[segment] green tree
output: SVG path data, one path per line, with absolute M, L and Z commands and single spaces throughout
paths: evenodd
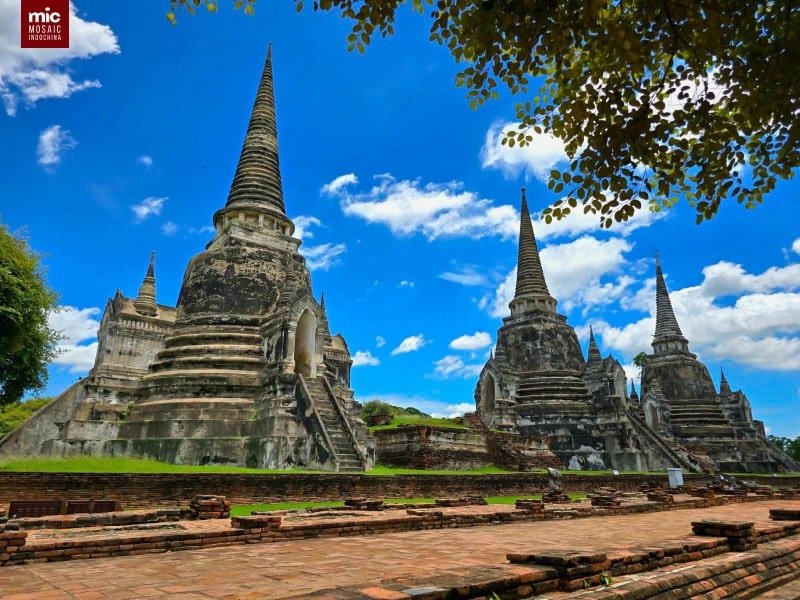
M 769 441 L 793 459 L 796 460 L 800 460 L 800 437 L 793 439 L 785 437 L 772 435 L 768 435 L 767 437 Z
M 31 250 L 24 239 L 9 233 L 5 226 L 0 224 L 0 405 L 18 402 L 25 392 L 42 388 L 47 381 L 47 365 L 55 355 L 58 335 L 48 327 L 48 313 L 56 308 L 57 296 L 46 284 L 40 262 L 40 257 Z
M 359 417 L 369 426 L 383 425 L 391 423 L 394 413 L 392 406 L 379 400 L 371 400 L 364 404 Z
M 43 397 L 41 398 L 34 398 L 24 402 L 16 402 L 8 405 L 0 406 L 0 440 L 23 423 L 32 415 L 54 399 L 50 397 Z
M 533 143 L 533 133 L 552 133 L 563 141 L 570 160 L 566 168 L 551 171 L 549 187 L 562 197 L 543 213 L 546 221 L 561 218 L 573 210 L 596 213 L 604 226 L 626 220 L 645 206 L 655 211 L 674 206 L 682 197 L 695 209 L 697 223 L 713 217 L 724 201 L 733 200 L 749 209 L 758 206 L 780 179 L 789 179 L 800 162 L 800 71 L 796 67 L 800 54 L 800 4 L 787 0 L 630 0 L 622 2 L 598 0 L 410 0 L 411 7 L 430 21 L 430 40 L 448 48 L 456 61 L 465 66 L 454 83 L 466 89 L 470 104 L 475 108 L 507 91 L 515 97 L 517 126 L 503 140 L 510 146 Z M 393 35 L 396 13 L 405 0 L 313 0 L 314 11 L 334 12 L 353 22 L 347 48 L 363 52 L 376 35 Z M 218 0 L 170 0 L 168 19 L 174 23 L 179 10 L 203 5 L 216 12 Z M 255 0 L 233 0 L 233 6 L 253 14 Z M 299 12 L 305 0 L 295 0 Z

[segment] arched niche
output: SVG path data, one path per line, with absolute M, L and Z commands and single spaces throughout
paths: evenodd
M 495 400 L 495 381 L 493 376 L 487 373 L 481 381 L 480 396 L 480 410 L 482 415 L 491 416 L 493 412 Z
M 316 319 L 312 312 L 308 310 L 304 310 L 297 322 L 294 347 L 294 354 L 295 372 L 307 377 L 314 377 L 316 373 Z

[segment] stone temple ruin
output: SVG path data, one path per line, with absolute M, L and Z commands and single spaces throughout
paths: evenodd
M 304 258 L 298 252 L 301 241 L 293 237 L 295 227 L 285 213 L 279 163 L 271 53 L 267 57 L 241 153 L 226 204 L 212 216 L 216 234 L 205 250 L 189 261 L 176 307 L 157 304 L 153 257 L 136 299 L 127 298 L 118 291 L 106 306 L 98 333 L 99 345 L 92 371 L 1 443 L 0 452 L 9 455 L 37 454 L 53 455 L 90 454 L 132 455 L 185 464 L 219 463 L 257 467 L 297 467 L 341 471 L 362 471 L 374 462 L 374 449 L 364 424 L 357 418 L 350 383 L 351 358 L 343 336 L 330 333 L 324 302 L 315 300 Z
M 536 464 L 555 464 L 577 469 L 659 470 L 677 466 L 693 472 L 720 470 L 739 472 L 770 472 L 799 469 L 797 464 L 767 441 L 762 422 L 753 420 L 748 399 L 742 391 L 732 392 L 724 376 L 718 393 L 706 368 L 690 351 L 673 312 L 661 267 L 657 260 L 657 314 L 652 356 L 648 356 L 642 375 L 641 400 L 632 387 L 628 395 L 624 369 L 612 356 L 603 358 L 590 327 L 588 356 L 586 360 L 574 330 L 556 310 L 557 301 L 551 296 L 546 283 L 523 188 L 515 296 L 509 305 L 511 313 L 498 331 L 496 349 L 481 372 L 475 391 L 476 411 L 488 429 L 515 434 L 513 443 Z
M 181 464 L 227 464 L 271 468 L 305 467 L 320 470 L 360 472 L 375 463 L 376 442 L 357 415 L 350 379 L 351 358 L 344 337 L 330 333 L 323 297 L 317 302 L 292 221 L 286 215 L 280 175 L 271 55 L 269 51 L 226 205 L 213 215 L 215 237 L 187 266 L 176 308 L 157 303 L 153 255 L 136 299 L 117 292 L 106 306 L 98 333 L 99 344 L 93 369 L 0 443 L 0 455 L 104 454 L 146 457 Z M 690 352 L 673 313 L 661 268 L 657 263 L 657 322 L 652 350 L 642 374 L 641 398 L 627 387 L 623 366 L 611 356 L 603 358 L 592 334 L 586 360 L 574 330 L 556 310 L 557 302 L 548 291 L 523 189 L 515 298 L 498 332 L 496 350 L 482 370 L 475 392 L 477 414 L 467 420 L 475 428 L 462 432 L 444 431 L 420 440 L 399 429 L 383 448 L 385 460 L 412 455 L 416 443 L 436 459 L 440 449 L 459 448 L 468 462 L 486 457 L 521 468 L 551 466 L 585 469 L 656 470 L 678 466 L 690 471 L 759 471 L 800 470 L 794 462 L 767 442 L 762 422 L 753 420 L 747 396 L 731 390 L 724 376 L 718 393 L 705 366 Z

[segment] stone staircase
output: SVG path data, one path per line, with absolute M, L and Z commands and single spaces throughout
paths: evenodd
M 677 444 L 662 437 L 652 430 L 642 418 L 641 419 L 635 410 L 630 410 L 627 415 L 629 421 L 638 434 L 644 438 L 650 443 L 658 448 L 665 457 L 671 462 L 673 467 L 681 467 L 690 472 L 699 472 L 704 470 L 699 460 Z
M 322 376 L 311 378 L 298 375 L 301 379 L 313 402 L 315 410 L 333 447 L 333 451 L 338 461 L 338 471 L 356 473 L 365 471 L 364 459 L 356 449 L 356 443 L 348 425 L 333 396 Z
M 539 402 L 578 401 L 587 402 L 592 399 L 584 381 L 573 373 L 556 371 L 548 372 L 541 372 L 529 371 L 521 373 L 517 389 L 517 401 L 522 404 L 534 404 Z

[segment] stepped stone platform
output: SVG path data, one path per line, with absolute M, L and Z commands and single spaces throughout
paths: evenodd
M 800 539 L 797 524 L 769 520 L 770 509 L 800 509 L 800 503 L 773 500 L 701 509 L 482 526 L 349 537 L 333 537 L 220 547 L 215 542 L 196 550 L 163 554 L 104 558 L 83 561 L 28 564 L 0 569 L 0 589 L 8 600 L 39 598 L 276 598 L 432 600 L 436 598 L 484 598 L 496 592 L 501 598 L 726 598 L 745 598 L 747 589 L 766 591 L 774 587 L 771 598 L 792 598 L 778 592 L 789 589 L 800 576 Z M 692 535 L 692 524 L 706 520 L 722 523 L 745 521 L 752 524 L 758 546 L 745 552 L 732 552 L 725 537 Z M 564 576 L 576 574 L 583 564 L 585 572 L 601 569 L 612 573 L 612 584 L 587 590 L 563 590 Z M 472 506 L 434 509 L 455 514 L 473 514 L 493 507 Z M 192 522 L 195 527 L 211 532 L 219 520 Z M 382 518 L 369 510 L 361 512 L 363 519 Z M 493 508 L 514 511 L 513 506 Z M 302 526 L 301 516 L 292 526 Z

